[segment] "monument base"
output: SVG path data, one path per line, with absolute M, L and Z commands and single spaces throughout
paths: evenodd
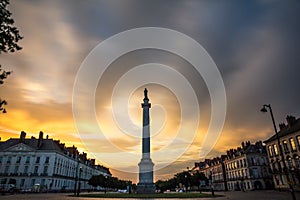
M 137 187 L 137 191 L 135 191 L 139 194 L 151 194 L 155 193 L 156 188 L 154 183 L 138 183 Z

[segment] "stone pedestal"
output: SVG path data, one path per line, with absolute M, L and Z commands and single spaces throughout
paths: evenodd
M 138 183 L 137 188 L 137 193 L 140 194 L 151 194 L 155 193 L 156 188 L 154 183 L 150 184 L 146 184 Z
M 155 185 L 153 182 L 153 167 L 154 165 L 151 159 L 149 158 L 142 158 L 141 162 L 137 165 L 139 165 L 139 182 L 137 186 L 137 193 L 141 193 L 146 194 L 155 193 Z

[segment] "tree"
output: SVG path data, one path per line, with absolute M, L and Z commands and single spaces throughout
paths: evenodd
M 191 188 L 195 186 L 199 188 L 197 189 L 200 190 L 199 185 L 200 187 L 200 181 L 203 181 L 208 182 L 207 176 L 206 178 L 204 174 L 205 173 L 199 172 L 191 173 L 187 171 L 184 171 L 176 174 L 175 174 L 173 178 L 166 180 L 157 180 L 155 184 L 157 189 L 160 189 L 162 193 L 163 192 L 167 190 L 172 190 L 181 185 L 185 185 L 187 187 L 191 187 Z
M 166 180 L 160 180 L 156 181 L 155 186 L 156 184 L 156 188 L 160 190 L 161 192 L 162 193 L 167 190 L 171 190 L 175 188 L 177 188 L 175 187 L 179 184 L 177 184 L 177 180 L 176 177 L 173 177 L 173 178 Z
M 93 186 L 94 187 L 100 186 L 101 180 L 100 181 L 100 176 L 93 176 L 88 180 L 88 184 Z
M 98 176 L 93 176 L 89 179 L 88 184 L 93 186 L 94 187 L 100 186 L 100 187 L 104 188 L 121 189 L 126 189 L 126 187 L 132 185 L 132 181 L 120 180 L 116 177 L 112 177 L 108 176 L 107 177 L 102 175 L 96 175 Z
M 208 179 L 203 172 L 200 172 L 196 171 L 198 172 L 194 173 L 191 179 L 191 185 L 193 186 L 197 186 L 198 188 L 199 191 L 200 189 L 200 181 L 205 181 L 206 184 L 208 184 Z
M 180 184 L 180 183 L 186 186 L 186 187 L 190 186 L 191 176 L 192 175 L 188 172 L 186 171 L 182 171 L 184 172 L 179 173 L 178 172 L 175 176 L 177 180 L 177 183 Z
M 0 54 L 3 53 L 12 53 L 14 52 L 23 49 L 16 43 L 24 37 L 20 36 L 19 31 L 14 25 L 14 21 L 11 16 L 13 14 L 6 8 L 9 4 L 9 0 L 1 0 L 0 3 Z M 3 84 L 5 79 L 11 74 L 11 73 L 12 72 L 3 70 L 1 64 L 0 67 L 0 84 Z M 6 111 L 4 107 L 7 103 L 6 101 L 0 98 L 0 112 L 6 113 Z

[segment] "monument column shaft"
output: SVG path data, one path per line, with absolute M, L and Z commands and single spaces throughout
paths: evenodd
M 147 101 L 147 104 L 142 104 L 143 110 L 143 130 L 142 147 L 142 157 L 145 158 L 150 158 L 150 133 L 149 116 L 149 108 L 151 104 L 150 105 Z

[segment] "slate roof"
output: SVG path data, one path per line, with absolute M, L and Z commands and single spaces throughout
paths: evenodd
M 278 132 L 278 134 L 279 138 L 280 138 L 293 133 L 300 130 L 300 118 L 299 118 L 297 119 L 296 119 L 294 123 L 293 122 L 292 126 L 287 125 Z M 263 142 L 266 143 L 273 141 L 277 139 L 276 134 L 275 134 L 268 139 Z
M 22 143 L 37 151 L 41 150 L 48 151 L 53 151 L 64 154 L 67 154 L 74 159 L 78 156 L 78 160 L 86 165 L 88 165 L 98 169 L 99 170 L 105 173 L 111 174 L 108 168 L 101 165 L 95 165 L 95 159 L 89 159 L 87 158 L 87 154 L 83 152 L 83 153 L 80 154 L 77 150 L 77 146 L 76 148 L 73 144 L 73 147 L 66 147 L 64 143 L 60 143 L 60 140 L 54 140 L 47 137 L 48 138 L 43 138 L 43 134 L 44 133 L 40 132 L 40 139 L 33 137 L 26 139 L 26 133 L 22 131 L 20 137 L 21 138 L 11 138 L 5 141 L 0 141 L 0 151 L 4 151 L 20 143 Z M 43 142 L 38 147 L 39 141 L 39 140 Z
M 31 139 L 25 139 L 23 143 L 34 149 L 39 150 L 57 151 L 58 152 L 63 153 L 63 151 L 56 142 L 52 139 L 43 139 L 42 144 L 39 148 L 38 145 L 38 139 L 34 138 L 29 138 Z M 0 142 L 0 151 L 4 151 L 4 150 L 16 145 L 20 143 L 20 139 L 15 138 L 11 138 L 6 141 L 2 142 Z

